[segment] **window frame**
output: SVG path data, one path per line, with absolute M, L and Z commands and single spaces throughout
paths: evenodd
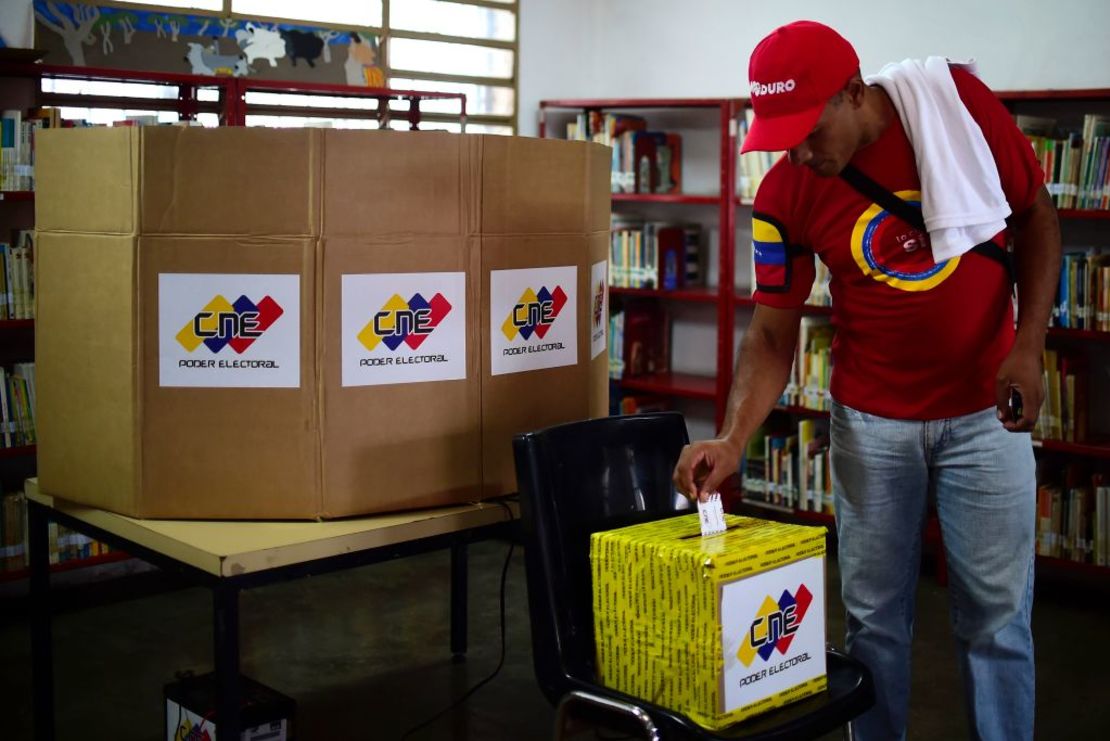
M 477 114 L 468 112 L 466 118 L 468 122 L 510 127 L 513 134 L 517 134 L 517 122 L 519 111 L 519 76 L 520 0 L 509 2 L 496 2 L 492 0 L 439 0 L 460 5 L 468 5 L 512 12 L 515 26 L 513 41 L 496 40 L 396 29 L 390 27 L 390 0 L 380 0 L 382 7 L 382 23 L 380 27 L 336 24 L 292 18 L 247 15 L 231 11 L 233 0 L 223 0 L 223 7 L 220 11 L 164 6 L 154 2 L 123 2 L 119 0 L 92 0 L 99 5 L 118 8 L 140 8 L 146 10 L 188 13 L 192 15 L 243 20 L 257 20 L 269 23 L 295 23 L 349 31 L 370 31 L 378 36 L 386 88 L 394 77 L 434 82 L 455 82 L 513 88 L 513 106 L 511 114 Z M 513 55 L 511 78 L 501 78 L 399 69 L 394 69 L 390 63 L 390 41 L 394 38 L 409 39 L 459 44 L 512 51 Z M 427 114 L 423 119 L 456 122 L 462 117 L 450 114 Z

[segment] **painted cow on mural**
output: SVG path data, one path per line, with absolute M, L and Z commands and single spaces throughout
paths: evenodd
M 244 27 L 235 32 L 236 41 L 246 56 L 248 66 L 258 59 L 268 60 L 272 68 L 277 65 L 277 60 L 286 56 L 286 44 L 281 33 L 258 26 L 252 23 L 247 23 Z
M 304 59 L 310 67 L 315 67 L 315 60 L 319 58 L 323 52 L 324 42 L 317 34 L 295 30 L 281 30 L 280 35 L 284 40 L 286 54 L 294 67 L 298 58 Z
M 192 74 L 201 75 L 225 75 L 238 77 L 247 75 L 249 71 L 248 64 L 244 55 L 228 55 L 220 54 L 215 44 L 205 47 L 198 43 L 190 42 L 187 45 L 187 52 L 184 60 L 190 64 Z

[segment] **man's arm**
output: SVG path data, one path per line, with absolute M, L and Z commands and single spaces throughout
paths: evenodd
M 1062 250 L 1057 213 L 1046 190 L 1042 187 L 1030 207 L 1010 220 L 1014 235 L 1014 252 L 1018 293 L 1018 325 L 1013 349 L 1000 366 L 996 379 L 996 402 L 1001 420 L 1009 431 L 1031 431 L 1035 425 L 1044 397 L 1042 361 L 1047 327 L 1058 282 Z M 1009 389 L 1014 388 L 1022 395 L 1023 411 L 1021 419 L 1013 419 L 1008 405 Z
M 703 499 L 737 470 L 741 455 L 754 431 L 766 418 L 783 392 L 789 377 L 799 330 L 801 309 L 780 309 L 758 304 L 752 322 L 741 342 L 734 380 L 728 402 L 723 429 L 716 440 L 693 443 L 683 449 L 673 476 L 676 488 L 691 498 L 697 497 Z

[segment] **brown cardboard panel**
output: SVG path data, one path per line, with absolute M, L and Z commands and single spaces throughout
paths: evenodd
M 599 144 L 593 144 L 588 151 L 587 179 L 584 189 L 584 194 L 587 211 L 587 230 L 593 233 L 604 233 L 607 240 L 611 227 L 611 149 Z
M 590 293 L 586 288 L 589 279 L 588 242 L 584 235 L 484 236 L 482 252 L 482 395 L 483 479 L 487 496 L 517 491 L 511 444 L 514 435 L 564 422 L 585 419 L 590 415 L 589 366 L 588 306 Z M 566 266 L 577 267 L 577 365 L 492 376 L 490 366 L 490 272 L 494 270 Z
M 76 231 L 98 233 L 132 234 L 137 230 L 136 215 L 138 164 L 138 130 L 131 127 L 115 128 L 47 129 L 36 132 L 35 151 L 35 186 L 36 190 L 35 223 L 39 231 Z
M 38 473 L 43 491 L 80 503 L 137 516 L 137 401 L 135 391 L 138 358 L 134 341 L 135 310 L 134 237 L 119 236 L 39 233 L 36 245 L 37 308 L 36 329 L 36 362 L 38 453 Z
M 143 408 L 143 516 L 173 518 L 267 519 L 315 518 L 320 511 L 314 341 L 315 264 L 313 240 L 252 237 L 141 237 L 140 242 L 141 339 L 145 361 L 141 377 Z M 160 342 L 175 342 L 173 336 L 159 336 L 159 302 L 168 299 L 159 295 L 159 274 L 188 274 L 193 273 L 220 274 L 225 273 L 285 274 L 300 275 L 300 388 L 188 388 L 160 386 Z M 198 357 L 236 358 L 229 346 L 214 354 L 201 347 Z
M 468 137 L 439 132 L 374 132 L 333 130 L 324 132 L 323 233 L 328 236 L 407 233 L 428 234 L 466 234 L 476 227 L 477 217 L 467 210 L 473 208 L 471 155 L 480 137 Z
M 317 235 L 318 231 L 317 200 L 320 136 L 317 130 L 228 127 L 209 129 L 194 127 L 143 127 L 142 132 L 142 192 L 141 213 L 143 234 L 182 234 Z
M 608 202 L 609 178 L 608 167 L 603 170 L 596 162 L 599 158 L 608 163 L 609 149 L 593 143 L 489 136 L 483 138 L 482 230 L 486 234 L 582 233 L 591 229 L 608 229 L 608 221 L 599 226 L 598 215 Z
M 397 235 L 391 237 L 327 238 L 323 246 L 321 333 L 323 379 L 322 454 L 326 517 L 428 506 L 438 506 L 480 499 L 481 457 L 479 379 L 479 255 L 477 238 Z M 342 386 L 342 275 L 432 273 L 466 273 L 464 321 L 460 323 L 466 338 L 465 380 L 454 380 Z M 414 285 L 399 286 L 397 279 L 375 278 L 384 282 L 383 289 L 410 301 L 415 289 L 427 300 L 430 292 L 417 277 Z M 375 359 L 393 361 L 400 356 L 379 344 Z M 435 329 L 422 346 L 426 351 L 436 333 L 449 328 L 445 326 Z M 353 322 L 355 328 L 371 320 L 372 313 Z

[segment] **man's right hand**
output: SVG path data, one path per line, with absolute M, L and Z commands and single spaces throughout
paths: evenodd
M 694 443 L 683 448 L 673 475 L 673 481 L 677 490 L 692 500 L 699 499 L 704 502 L 709 494 L 718 490 L 719 486 L 731 475 L 737 472 L 740 460 L 740 446 L 726 438 Z

